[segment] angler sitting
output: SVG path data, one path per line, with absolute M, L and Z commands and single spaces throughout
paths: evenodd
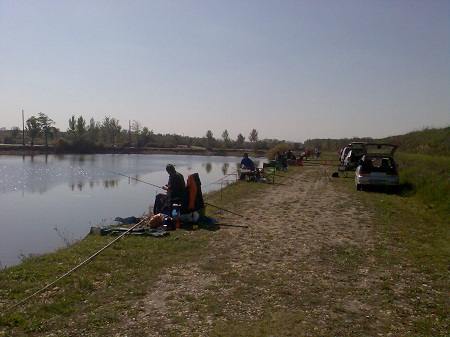
M 185 187 L 185 183 L 184 178 L 182 174 L 176 171 L 175 166 L 169 163 L 166 167 L 166 170 L 169 175 L 169 179 L 167 184 L 161 187 L 168 193 L 166 194 L 158 194 L 155 198 L 153 213 L 155 214 L 162 213 L 170 216 L 172 211 L 172 205 L 176 203 L 181 204 L 184 196 Z
M 243 157 L 241 161 L 241 165 L 242 171 L 241 169 L 240 179 L 243 180 L 248 176 L 249 177 L 253 176 L 253 174 L 255 170 L 255 165 L 253 161 L 248 157 L 248 153 L 244 153 Z

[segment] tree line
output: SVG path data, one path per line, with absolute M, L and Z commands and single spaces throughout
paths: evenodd
M 203 137 L 193 137 L 175 134 L 157 134 L 136 120 L 129 122 L 128 128 L 123 128 L 117 119 L 106 115 L 102 121 L 95 121 L 93 117 L 87 122 L 82 115 L 77 118 L 73 115 L 68 121 L 68 127 L 64 132 L 53 126 L 55 122 L 44 113 L 40 112 L 37 116 L 32 116 L 26 120 L 26 126 L 23 131 L 17 127 L 13 127 L 9 134 L 3 138 L 4 143 L 16 143 L 21 131 L 26 132 L 31 146 L 35 145 L 36 140 L 43 140 L 44 146 L 48 147 L 50 140 L 56 152 L 98 152 L 111 147 L 131 147 L 136 148 L 153 147 L 157 148 L 194 147 L 213 149 L 249 149 L 264 151 L 280 147 L 294 151 L 318 148 L 322 151 L 338 152 L 342 148 L 353 142 L 381 142 L 399 145 L 399 151 L 404 152 L 449 155 L 450 143 L 450 127 L 434 128 L 425 127 L 421 130 L 411 132 L 404 135 L 392 136 L 380 139 L 375 139 L 368 137 L 359 137 L 335 139 L 308 139 L 304 143 L 273 139 L 260 139 L 257 129 L 252 129 L 247 138 L 240 132 L 235 139 L 231 139 L 228 130 L 224 130 L 220 137 L 215 137 L 211 130 L 207 130 Z M 21 137 L 24 145 L 25 145 L 25 138 Z
M 175 134 L 157 134 L 136 120 L 129 122 L 128 128 L 123 128 L 118 119 L 106 115 L 102 121 L 96 121 L 92 117 L 88 123 L 83 116 L 76 117 L 73 115 L 68 121 L 68 126 L 66 130 L 62 131 L 54 126 L 54 121 L 47 115 L 41 112 L 36 116 L 32 116 L 26 120 L 25 130 L 31 146 L 35 145 L 38 140 L 44 140 L 44 146 L 48 147 L 50 140 L 56 151 L 64 152 L 68 151 L 85 152 L 99 151 L 108 147 L 130 147 L 137 148 L 152 147 L 161 148 L 190 147 L 201 147 L 211 149 L 237 149 L 250 148 L 256 150 L 268 150 L 278 143 L 283 142 L 276 139 L 260 139 L 257 129 L 252 129 L 246 138 L 241 132 L 232 140 L 227 129 L 223 131 L 220 137 L 216 137 L 211 130 L 207 130 L 203 137 L 193 137 Z M 5 143 L 15 143 L 21 130 L 15 126 L 11 131 L 11 136 L 4 139 Z M 293 147 L 300 147 L 301 143 L 292 143 Z

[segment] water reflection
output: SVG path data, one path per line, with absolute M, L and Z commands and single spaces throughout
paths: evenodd
M 174 163 L 183 175 L 198 172 L 203 182 L 208 183 L 208 177 L 214 175 L 215 180 L 219 175 L 226 176 L 234 173 L 239 167 L 240 158 L 234 157 L 172 156 L 168 155 L 34 155 L 30 156 L 13 157 L 1 156 L 0 177 L 0 194 L 19 190 L 24 192 L 35 193 L 42 195 L 47 193 L 52 189 L 61 184 L 65 184 L 72 191 L 76 190 L 81 191 L 87 186 L 92 190 L 95 186 L 107 189 L 116 188 L 123 177 L 128 177 L 128 184 L 136 185 L 146 175 L 150 173 L 154 174 L 155 183 L 159 186 L 165 184 L 168 179 L 164 169 L 167 163 Z M 255 165 L 259 165 L 259 161 L 255 161 Z
M 204 193 L 219 189 L 235 179 L 232 175 L 239 166 L 240 157 L 216 157 L 169 155 L 46 155 L 24 156 L 0 156 L 0 229 L 4 229 L 0 238 L 0 265 L 7 266 L 19 263 L 19 254 L 42 253 L 54 250 L 64 244 L 55 232 L 54 227 L 66 232 L 77 239 L 86 236 L 91 226 L 110 224 L 115 217 L 139 216 L 148 212 L 149 204 L 153 203 L 155 194 L 162 192 L 158 187 L 167 183 L 168 176 L 165 170 L 167 163 L 173 163 L 185 178 L 195 172 L 199 173 Z
M 222 167 L 222 171 L 223 175 L 227 175 L 229 166 L 229 163 L 224 163 Z
M 22 156 L 20 164 L 18 162 L 7 163 L 0 168 L 1 177 L 4 178 L 0 182 L 0 193 L 20 190 L 33 193 L 43 194 L 62 183 L 66 183 L 70 190 L 82 190 L 87 186 L 92 189 L 96 186 L 101 186 L 106 189 L 117 187 L 121 176 L 128 177 L 128 184 L 138 184 L 143 175 L 153 172 L 164 172 L 166 163 L 172 162 L 186 174 L 198 172 L 204 181 L 210 175 L 214 173 L 215 165 L 220 164 L 217 168 L 223 176 L 233 174 L 239 168 L 240 159 L 235 157 L 197 157 L 193 156 L 117 155 L 36 155 L 34 156 Z M 159 177 L 158 186 L 166 183 L 167 176 Z M 255 164 L 259 166 L 261 161 L 255 160 Z

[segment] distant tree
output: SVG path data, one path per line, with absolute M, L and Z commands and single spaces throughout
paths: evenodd
M 154 135 L 153 131 L 148 129 L 148 127 L 143 127 L 141 134 L 142 136 L 144 146 L 154 141 Z
M 258 131 L 255 129 L 253 129 L 250 134 L 249 137 L 249 141 L 252 143 L 254 143 L 258 141 Z
M 81 138 L 83 137 L 87 130 L 86 127 L 86 123 L 85 119 L 81 116 L 77 119 L 76 129 L 77 135 Z
M 83 138 L 87 131 L 85 119 L 81 116 L 76 119 L 74 115 L 72 115 L 72 116 L 69 120 L 69 127 L 67 131 L 72 138 L 76 140 L 79 140 Z
M 119 124 L 119 120 L 114 118 L 109 117 L 105 117 L 103 121 L 102 128 L 105 131 L 109 138 L 110 143 L 114 146 L 116 137 L 120 132 L 122 128 Z
M 142 127 L 140 122 L 135 120 L 134 120 L 131 126 L 131 129 L 135 135 L 136 139 L 136 147 L 139 147 L 139 135 L 140 137 Z M 130 145 L 131 147 L 131 144 Z
M 69 126 L 67 130 L 68 134 L 72 137 L 75 138 L 77 133 L 76 134 L 76 129 L 77 125 L 76 120 L 74 115 L 72 115 L 68 122 Z
M 13 127 L 11 131 L 11 134 L 13 138 L 17 138 L 17 136 L 18 136 L 20 132 L 20 128 L 18 127 Z
M 240 132 L 237 137 L 236 143 L 237 141 L 237 146 L 241 148 L 243 146 L 245 139 L 245 138 Z
M 206 132 L 207 146 L 209 147 L 213 147 L 214 143 L 214 139 L 213 134 L 211 130 L 209 130 Z
M 224 143 L 225 148 L 228 148 L 230 145 L 230 140 L 231 142 L 227 129 L 225 129 L 222 134 L 222 138 Z
M 45 146 L 47 149 L 48 145 L 48 137 L 52 136 L 54 132 L 54 127 L 51 125 L 56 123 L 51 119 L 44 113 L 40 112 L 39 115 L 38 119 L 43 135 L 44 133 L 45 142 Z
M 27 127 L 26 128 L 28 134 L 31 139 L 31 146 L 34 146 L 35 138 L 37 138 L 42 132 L 41 126 L 39 121 L 35 116 L 31 116 L 26 122 Z
M 94 118 L 91 118 L 86 132 L 88 136 L 91 141 L 97 141 L 99 137 L 100 129 L 100 122 L 95 122 Z

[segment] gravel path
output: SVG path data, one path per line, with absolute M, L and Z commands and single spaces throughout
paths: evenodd
M 211 336 L 213 325 L 232 321 L 241 326 L 253 326 L 272 320 L 277 323 L 284 314 L 292 323 L 292 315 L 296 315 L 298 324 L 285 327 L 284 336 L 308 336 L 327 335 L 327 331 L 340 335 L 356 334 L 374 335 L 389 313 L 379 308 L 379 298 L 375 291 L 380 276 L 371 265 L 369 252 L 373 249 L 375 233 L 368 224 L 372 215 L 349 196 L 344 195 L 322 167 L 306 167 L 294 176 L 285 180 L 283 185 L 273 184 L 270 192 L 245 200 L 239 212 L 247 218 L 248 229 L 226 227 L 214 232 L 211 248 L 197 262 L 178 268 L 168 269 L 154 286 L 154 291 L 139 306 L 140 313 L 138 319 L 125 322 L 125 329 L 129 331 L 138 330 L 150 336 Z M 242 218 L 224 212 L 222 222 L 242 224 Z M 238 328 L 236 334 L 246 334 Z

